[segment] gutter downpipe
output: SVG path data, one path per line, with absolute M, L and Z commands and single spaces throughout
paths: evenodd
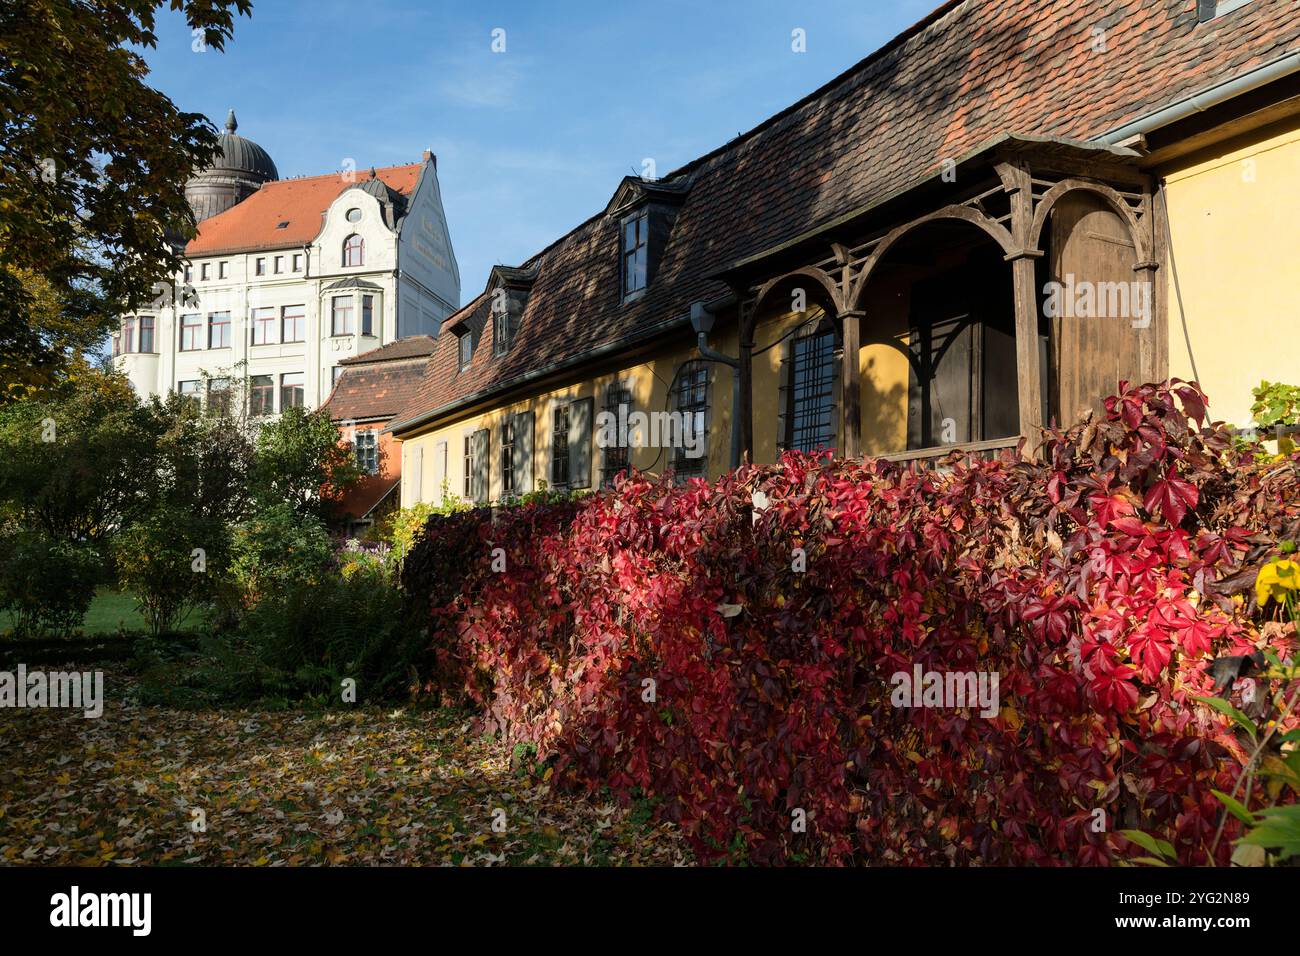
M 1147 133 L 1211 108 L 1233 98 L 1300 71 L 1300 51 L 1295 51 L 1254 69 L 1238 77 L 1176 102 L 1096 138 L 1096 142 L 1108 145 L 1115 145 L 1134 136 Z

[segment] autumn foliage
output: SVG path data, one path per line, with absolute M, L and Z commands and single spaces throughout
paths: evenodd
M 1240 825 L 1230 816 L 1216 842 L 1222 807 L 1210 790 L 1232 791 L 1248 752 L 1228 718 L 1192 698 L 1213 693 L 1210 660 L 1268 645 L 1285 657 L 1295 652 L 1295 634 L 1280 624 L 1263 625 L 1251 598 L 1254 569 L 1300 526 L 1300 456 L 1261 464 L 1233 452 L 1227 432 L 1206 422 L 1204 399 L 1196 387 L 1177 382 L 1127 389 L 1100 418 L 1048 436 L 1040 460 L 952 461 L 940 469 L 789 454 L 780 463 L 681 486 L 635 474 L 583 501 L 435 516 L 405 564 L 405 588 L 426 602 L 439 667 L 429 686 L 478 706 L 486 729 L 535 746 L 564 786 L 650 802 L 660 818 L 679 823 L 703 859 L 912 865 L 1101 864 L 1146 853 L 1117 832 L 1137 828 L 1171 843 L 1184 863 L 1226 862 Z M 889 676 L 919 663 L 925 670 L 995 672 L 1000 678 L 1000 713 L 989 720 L 974 710 L 894 707 Z

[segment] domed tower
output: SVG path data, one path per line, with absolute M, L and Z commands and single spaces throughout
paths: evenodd
M 225 130 L 218 138 L 218 149 L 212 165 L 186 183 L 185 193 L 198 223 L 230 208 L 255 192 L 264 183 L 278 179 L 278 171 L 269 154 L 259 144 L 236 134 L 237 121 L 233 109 L 229 112 L 225 125 Z

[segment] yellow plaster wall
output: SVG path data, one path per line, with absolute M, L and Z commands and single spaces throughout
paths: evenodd
M 1263 379 L 1300 385 L 1300 335 L 1295 334 L 1300 316 L 1297 295 L 1300 291 L 1300 117 L 1218 146 L 1162 172 L 1165 178 L 1172 246 L 1184 308 L 1180 310 L 1171 268 L 1167 270 L 1170 375 L 1193 380 L 1193 358 L 1201 385 L 1211 399 L 1211 416 L 1241 427 L 1250 424 L 1251 389 Z

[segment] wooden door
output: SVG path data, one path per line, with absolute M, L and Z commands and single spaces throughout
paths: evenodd
M 1051 211 L 1050 279 L 1059 284 L 1059 315 L 1049 316 L 1055 388 L 1050 412 L 1059 424 L 1067 426 L 1077 421 L 1085 409 L 1103 410 L 1103 398 L 1117 392 L 1119 381 L 1141 382 L 1141 348 L 1153 333 L 1150 290 L 1141 293 L 1136 285 L 1141 276 L 1133 270 L 1137 254 L 1127 224 L 1098 197 L 1082 191 L 1064 196 Z M 1146 330 L 1138 308 L 1143 294 L 1147 303 Z M 1043 302 L 1052 301 L 1045 288 Z

